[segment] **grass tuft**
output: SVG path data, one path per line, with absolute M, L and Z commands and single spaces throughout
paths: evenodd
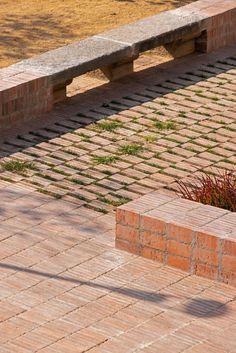
M 120 206 L 131 201 L 131 199 L 124 197 L 119 197 L 117 200 L 111 199 L 107 197 L 100 197 L 99 199 L 100 201 L 113 206 L 115 207 L 119 207 Z
M 106 131 L 111 132 L 119 128 L 123 127 L 123 123 L 120 122 L 115 120 L 110 121 L 98 122 L 95 126 L 95 128 L 101 131 Z
M 154 123 L 154 127 L 157 128 L 157 129 L 162 131 L 167 130 L 175 130 L 177 127 L 176 123 L 171 120 L 164 121 L 156 120 Z
M 144 136 L 145 141 L 148 142 L 155 142 L 157 140 L 157 136 L 153 135 L 146 135 L 148 136 Z
M 35 169 L 34 163 L 32 162 L 23 161 L 15 160 L 9 160 L 11 161 L 2 162 L 1 165 L 2 169 L 6 171 L 15 172 L 23 172 L 27 169 Z
M 108 165 L 116 162 L 120 159 L 119 158 L 118 156 L 110 155 L 108 156 L 96 156 L 92 157 L 92 160 L 94 164 L 101 164 Z
M 130 155 L 137 155 L 143 151 L 144 149 L 144 147 L 142 145 L 133 143 L 134 144 L 128 144 L 121 146 L 120 145 L 119 151 L 121 154 Z

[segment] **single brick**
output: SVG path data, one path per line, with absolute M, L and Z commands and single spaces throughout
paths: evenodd
M 232 239 L 224 239 L 223 242 L 223 253 L 228 255 L 235 256 L 236 258 L 236 240 Z
M 163 263 L 164 261 L 164 253 L 156 249 L 149 247 L 146 246 L 142 247 L 141 245 L 140 255 L 144 257 L 149 259 L 158 261 Z
M 223 255 L 222 260 L 222 269 L 223 271 L 236 273 L 236 257 L 234 256 L 227 255 Z
M 139 234 L 138 230 L 135 229 L 130 227 L 119 224 L 117 224 L 116 227 L 116 235 L 117 239 L 125 240 L 131 242 L 136 242 L 138 243 L 139 238 Z
M 137 228 L 139 227 L 139 221 L 140 217 L 139 213 L 134 211 L 128 210 L 124 208 L 117 208 L 116 213 L 116 222 L 123 225 L 128 225 L 132 227 Z
M 162 235 L 153 234 L 152 232 L 148 231 L 140 231 L 139 240 L 139 241 L 141 244 L 141 245 L 150 247 L 158 250 L 165 251 L 166 249 L 166 238 Z
M 218 237 L 213 235 L 206 232 L 196 232 L 196 246 L 201 248 L 205 248 L 211 250 L 218 251 L 219 243 L 219 239 Z
M 235 287 L 236 287 L 236 273 L 234 272 L 222 271 L 220 275 L 221 279 L 223 282 Z
M 208 249 L 204 249 L 200 247 L 197 247 L 194 252 L 194 258 L 197 264 L 198 263 L 202 263 L 210 265 L 217 266 L 219 265 L 219 257 L 217 252 L 213 251 L 209 251 Z
M 190 260 L 189 258 L 179 257 L 181 256 L 169 255 L 168 253 L 167 258 L 167 265 L 175 267 L 181 269 L 181 270 L 189 272 L 190 270 L 190 264 L 191 266 Z
M 195 267 L 195 269 L 194 273 L 199 276 L 205 277 L 211 279 L 216 280 L 218 275 L 218 268 L 205 263 L 197 263 Z
M 115 244 L 116 248 L 121 250 L 129 252 L 135 254 L 139 255 L 140 253 L 140 248 L 138 244 L 129 242 L 129 241 L 124 240 L 120 239 L 116 239 L 115 242 Z
M 167 252 L 172 255 L 175 255 L 188 258 L 191 256 L 191 245 L 182 243 L 177 242 L 179 241 L 171 240 L 167 240 Z
M 142 217 L 141 215 L 140 225 L 140 229 L 145 230 L 151 231 L 160 234 L 165 234 L 166 232 L 166 223 L 160 219 L 149 216 L 143 215 Z
M 192 241 L 192 238 L 193 232 L 191 228 L 188 228 L 181 225 L 175 224 L 169 224 L 167 229 L 167 237 L 170 239 L 174 239 L 178 241 L 179 242 L 188 243 L 189 245 Z

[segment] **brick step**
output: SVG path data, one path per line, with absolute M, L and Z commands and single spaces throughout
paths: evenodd
M 236 213 L 211 206 L 179 198 L 180 197 L 167 195 L 159 191 L 144 196 L 118 208 L 116 215 L 116 247 L 123 250 L 181 269 L 190 273 L 236 286 Z

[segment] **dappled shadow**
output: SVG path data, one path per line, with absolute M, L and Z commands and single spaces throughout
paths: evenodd
M 146 3 L 154 6 L 158 6 L 162 5 L 167 7 L 166 8 L 170 7 L 174 7 L 174 8 L 183 6 L 193 2 L 197 0 L 157 0 L 159 1 L 151 0 L 146 0 Z M 116 2 L 131 3 L 135 4 L 136 2 L 136 0 L 115 0 Z
M 55 15 L 50 14 L 46 15 L 35 14 L 35 15 L 16 16 L 13 14 L 1 19 L 0 48 L 1 59 L 0 66 L 5 66 L 5 62 L 13 62 L 25 59 L 37 54 L 42 53 L 50 49 L 64 45 L 67 40 L 72 40 L 76 37 L 66 26 L 61 23 L 60 18 L 56 18 Z M 52 39 L 55 44 L 52 44 Z
M 147 3 L 154 6 L 161 5 L 168 7 L 172 7 L 173 6 L 175 8 L 183 6 L 193 2 L 197 0 L 163 0 L 159 0 L 158 3 L 156 1 L 152 0 L 146 0 Z M 120 0 L 115 0 L 118 1 L 122 1 Z
M 37 11 L 33 14 L 22 13 L 18 11 L 15 13 L 4 15 L 5 10 L 1 16 L 0 51 L 0 68 L 10 64 L 61 46 L 73 41 L 77 37 L 78 40 L 87 36 L 93 26 L 93 22 L 91 20 L 90 28 L 87 22 L 85 27 L 83 21 L 78 23 L 77 17 L 73 17 L 75 24 L 74 23 L 76 35 L 74 34 L 71 24 L 70 15 L 73 14 L 73 8 L 65 6 L 66 13 L 63 12 L 60 14 L 56 11 L 46 14 L 37 13 Z M 167 9 L 173 7 L 177 7 L 185 5 L 193 1 L 193 0 L 170 0 L 166 1 L 147 1 L 147 4 L 153 5 L 153 10 L 159 12 L 160 5 Z M 135 5 L 136 1 L 134 0 L 125 1 L 127 3 L 132 3 Z M 77 26 L 81 26 L 81 30 L 78 36 Z M 7 2 L 1 5 L 7 7 Z M 97 18 L 97 22 L 99 22 L 100 18 Z M 124 0 L 115 0 L 118 2 Z M 84 8 L 85 14 L 86 18 L 86 10 Z

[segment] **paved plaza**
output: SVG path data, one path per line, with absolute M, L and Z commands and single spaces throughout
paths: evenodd
M 222 169 L 235 170 L 236 158 L 236 50 L 232 46 L 211 55 L 202 55 L 150 68 L 114 83 L 97 86 L 98 80 L 88 75 L 75 83 L 70 92 L 79 93 L 36 122 L 16 129 L 1 137 L 0 210 L 0 353 L 7 353 L 126 353 L 130 352 L 141 353 L 236 353 L 236 288 L 189 274 L 173 268 L 115 249 L 115 207 L 155 190 L 172 194 L 176 189 L 178 179 L 185 179 L 202 171 L 217 173 Z M 13 161 L 19 161 L 21 167 L 17 171 L 12 167 Z

